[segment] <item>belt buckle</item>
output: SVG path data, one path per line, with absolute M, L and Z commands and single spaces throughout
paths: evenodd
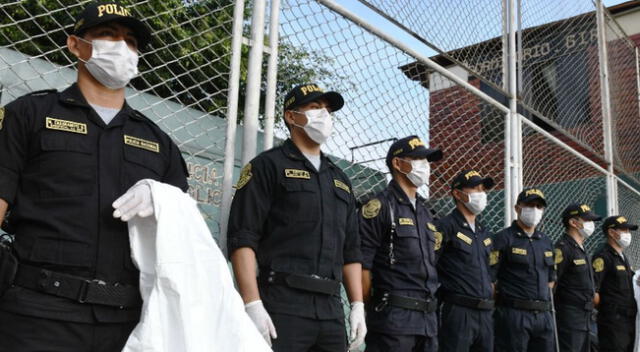
M 90 284 L 95 283 L 101 285 L 106 285 L 106 282 L 102 280 L 96 279 L 90 280 L 86 279 L 88 280 L 83 280 L 80 290 L 79 296 L 77 300 L 78 302 L 82 304 L 86 303 L 87 297 L 89 290 Z

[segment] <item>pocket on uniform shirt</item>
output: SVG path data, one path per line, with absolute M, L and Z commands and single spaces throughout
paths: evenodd
M 422 253 L 418 231 L 415 226 L 403 225 L 399 225 L 396 229 L 396 235 L 394 239 L 394 255 L 397 262 L 419 262 L 422 258 Z
M 126 145 L 123 146 L 124 170 L 124 190 L 128 189 L 138 181 L 144 179 L 151 179 L 161 181 L 164 174 L 165 166 L 162 156 L 158 153 Z
M 287 215 L 291 216 L 291 220 L 296 221 L 314 221 L 320 219 L 319 199 L 315 189 L 311 183 L 310 185 L 311 180 L 303 180 L 282 182 L 282 186 L 284 190 L 283 201 L 288 212 Z
M 32 158 L 29 163 L 35 165 L 35 173 L 25 172 L 25 178 L 32 178 L 38 189 L 39 195 L 43 198 L 66 197 L 83 196 L 92 194 L 95 188 L 96 172 L 96 161 L 90 139 L 87 135 L 56 131 L 43 131 L 40 136 L 40 145 L 41 153 Z
M 61 240 L 57 239 L 39 238 L 36 241 L 29 254 L 29 261 L 44 264 L 49 264 L 62 266 L 91 267 L 91 258 L 88 244 Z
M 523 265 L 527 265 L 529 264 L 529 260 L 528 253 L 526 254 L 521 254 L 512 252 L 515 250 L 519 250 L 519 248 L 511 248 L 511 252 L 508 253 L 507 257 L 509 262 L 516 264 Z

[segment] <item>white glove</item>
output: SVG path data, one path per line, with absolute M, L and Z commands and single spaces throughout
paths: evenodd
M 351 303 L 351 311 L 349 316 L 350 330 L 350 341 L 349 350 L 351 351 L 356 349 L 363 344 L 367 331 L 365 319 L 364 302 L 356 301 Z
M 119 218 L 124 222 L 128 221 L 137 215 L 141 217 L 147 217 L 153 214 L 154 210 L 150 187 L 147 183 L 139 182 L 133 186 L 126 192 L 112 203 L 113 208 L 115 208 L 113 215 L 114 218 Z
M 270 346 L 272 346 L 271 339 L 277 339 L 277 334 L 275 328 L 272 321 L 261 300 L 256 300 L 258 301 L 253 301 L 246 304 L 245 307 L 246 312 L 254 323 L 259 331 L 265 339 Z

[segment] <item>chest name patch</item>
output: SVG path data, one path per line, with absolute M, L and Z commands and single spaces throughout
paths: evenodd
M 124 143 L 133 147 L 143 149 L 157 153 L 160 151 L 159 144 L 156 142 L 150 141 L 132 136 L 124 135 Z
M 59 119 L 52 118 L 50 117 L 46 117 L 45 122 L 45 127 L 48 129 L 56 130 L 74 133 L 81 134 L 87 134 L 87 125 L 83 123 Z
M 432 232 L 438 231 L 436 227 L 433 223 L 429 222 L 428 224 L 427 222 L 427 226 L 429 230 L 434 231 Z
M 467 236 L 460 232 L 459 231 L 456 235 L 456 237 L 460 239 L 469 245 L 471 245 L 473 241 L 470 237 Z
M 414 226 L 414 223 L 412 219 L 410 218 L 398 218 L 400 226 L 401 225 L 407 225 Z
M 306 179 L 310 179 L 310 174 L 309 172 L 305 170 L 293 169 L 285 169 L 285 177 L 288 178 Z
M 339 180 L 335 179 L 334 180 L 334 184 L 336 187 L 341 189 L 347 192 L 347 193 L 351 193 L 350 190 L 349 186 L 343 182 Z
M 586 265 L 586 260 L 584 259 L 577 259 L 573 260 L 574 265 L 578 266 L 579 265 Z
M 489 246 L 493 243 L 492 242 L 491 238 L 486 238 L 483 242 L 485 246 Z
M 544 253 L 545 257 L 551 257 L 553 256 L 553 252 L 551 251 L 545 251 Z
M 626 267 L 623 265 L 617 265 L 616 268 L 619 271 L 626 271 Z
M 516 247 L 512 248 L 512 253 L 514 254 L 523 255 L 527 255 L 527 250 L 522 248 L 514 248 Z

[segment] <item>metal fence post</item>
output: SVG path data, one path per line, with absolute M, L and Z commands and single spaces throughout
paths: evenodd
M 233 172 L 235 165 L 235 151 L 239 89 L 240 77 L 241 51 L 243 33 L 244 11 L 244 0 L 236 0 L 234 10 L 234 14 L 232 36 L 232 51 L 230 67 L 228 100 L 227 103 L 227 118 L 225 150 L 225 156 L 223 168 L 222 199 L 220 211 L 220 236 L 218 242 L 220 248 L 226 255 L 227 233 L 227 225 L 233 191 Z
M 276 89 L 277 82 L 278 60 L 279 26 L 280 0 L 272 0 L 271 5 L 269 39 L 269 46 L 270 50 L 267 71 L 267 88 L 265 102 L 264 146 L 264 151 L 273 147 L 274 132 Z
M 508 5 L 509 13 L 508 17 L 509 21 L 509 49 L 507 57 L 509 58 L 507 71 L 509 72 L 509 120 L 511 129 L 511 133 L 510 137 L 511 141 L 509 150 L 510 154 L 509 160 L 511 189 L 509 195 L 512 201 L 520 191 L 522 179 L 521 178 L 521 166 L 522 143 L 520 143 L 522 134 L 520 124 L 520 120 L 517 115 L 518 113 L 518 87 L 517 44 L 516 37 L 517 33 L 516 26 L 517 9 L 515 0 L 510 0 Z M 514 210 L 512 206 L 508 211 L 513 216 Z
M 243 118 L 243 135 L 242 164 L 244 165 L 251 161 L 257 152 L 257 139 L 259 120 L 260 86 L 261 80 L 262 64 L 264 44 L 264 22 L 265 16 L 266 0 L 254 0 L 252 11 L 251 48 L 249 55 L 247 76 L 246 97 Z
M 512 141 L 511 114 L 511 110 L 505 114 L 504 127 L 504 143 L 505 147 L 504 156 L 504 223 L 505 228 L 512 222 L 513 214 L 513 204 L 511 168 Z M 508 92 L 509 89 L 510 76 L 509 63 L 510 31 L 509 27 L 510 9 L 510 0 L 502 0 L 502 14 L 503 12 L 502 21 L 503 32 L 502 43 L 502 54 L 503 89 Z
M 604 6 L 601 0 L 596 0 L 597 7 L 596 11 L 599 55 L 599 63 L 601 91 L 601 97 L 603 121 L 603 127 L 604 155 L 608 170 L 606 186 L 607 196 L 607 212 L 609 216 L 614 215 L 618 213 L 617 190 L 617 184 L 615 179 L 613 149 L 613 121 L 611 113 L 610 91 L 609 80 L 606 29 Z

